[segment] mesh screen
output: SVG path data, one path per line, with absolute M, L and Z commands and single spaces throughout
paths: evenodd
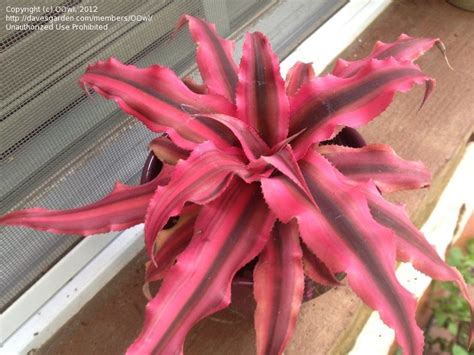
M 147 144 L 154 137 L 146 128 L 118 110 L 115 104 L 97 97 L 87 98 L 76 83 L 88 63 L 113 56 L 124 62 L 142 67 L 157 63 L 168 66 L 181 74 L 192 70 L 194 45 L 186 31 L 182 31 L 170 40 L 175 25 L 182 14 L 187 13 L 214 21 L 223 35 L 229 35 L 242 25 L 248 18 L 272 1 L 244 1 L 236 8 L 236 1 L 183 0 L 85 1 L 76 0 L 62 1 L 32 1 L 8 0 L 3 2 L 0 20 L 0 75 L 1 79 L 0 138 L 0 215 L 14 209 L 37 206 L 61 209 L 75 207 L 95 201 L 110 191 L 115 181 L 137 183 L 142 165 L 147 155 Z M 76 236 L 56 236 L 23 228 L 8 227 L 0 229 L 0 311 L 2 311 L 81 239 Z M 13 21 L 6 10 L 8 6 L 17 7 L 45 6 L 52 7 L 51 17 L 66 15 L 79 6 L 98 6 L 94 15 L 115 16 L 135 15 L 152 16 L 152 21 L 132 21 L 128 22 L 106 21 L 100 23 L 108 26 L 107 30 L 77 30 L 71 31 L 43 30 L 33 27 L 54 22 L 37 20 L 16 23 L 29 23 L 30 29 L 7 30 L 5 26 Z M 37 17 L 46 13 L 34 13 Z

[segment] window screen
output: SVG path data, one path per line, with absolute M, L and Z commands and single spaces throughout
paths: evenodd
M 124 62 L 143 67 L 156 63 L 171 67 L 180 75 L 189 74 L 194 68 L 194 46 L 186 30 L 172 36 L 175 24 L 183 13 L 204 18 L 217 24 L 220 33 L 225 36 L 234 35 L 258 15 L 282 2 L 274 0 L 177 0 L 90 1 L 8 0 L 3 2 L 0 20 L 0 87 L 2 104 L 0 110 L 0 215 L 15 209 L 37 206 L 59 209 L 75 207 L 95 201 L 109 192 L 115 181 L 137 184 L 143 163 L 148 153 L 147 146 L 153 135 L 144 126 L 117 109 L 116 105 L 95 95 L 89 99 L 76 83 L 88 64 L 113 56 Z M 0 313 L 4 310 L 26 289 L 76 244 L 81 240 L 78 236 L 57 236 L 24 228 L 6 227 L 0 229 Z M 80 6 L 90 7 L 96 16 L 128 16 L 128 21 L 105 20 L 99 23 L 107 29 L 47 30 L 40 27 L 52 23 L 63 23 L 61 16 L 76 15 Z M 300 28 L 313 30 L 345 1 L 319 1 L 321 10 L 311 21 Z M 30 6 L 47 7 L 48 13 L 34 13 L 33 16 L 48 15 L 47 19 L 28 17 L 12 13 L 12 7 L 26 7 Z M 301 38 L 299 29 L 286 34 L 283 29 L 274 30 L 276 38 L 291 39 L 294 47 Z M 299 11 L 315 8 L 314 1 L 297 0 Z M 282 40 L 275 48 L 281 53 L 289 54 L 290 45 Z M 29 24 L 21 28 L 10 28 L 6 26 L 14 21 L 11 15 L 20 16 L 18 24 Z M 98 24 L 83 18 L 75 24 Z M 278 28 L 278 24 L 274 23 L 269 27 Z

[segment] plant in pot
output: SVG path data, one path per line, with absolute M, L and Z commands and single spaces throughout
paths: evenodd
M 357 127 L 370 121 L 387 108 L 396 92 L 406 92 L 415 84 L 426 84 L 425 100 L 433 88 L 434 80 L 426 76 L 413 61 L 439 40 L 417 39 L 403 35 L 392 43 L 378 43 L 367 58 L 352 62 L 339 60 L 331 74 L 317 77 L 310 64 L 297 62 L 287 75 L 286 82 L 280 77 L 278 60 L 265 36 L 259 32 L 246 34 L 240 66 L 233 61 L 233 42 L 219 37 L 214 25 L 190 16 L 183 16 L 178 27 L 187 24 L 197 45 L 196 58 L 203 81 L 202 85 L 187 79 L 182 81 L 170 69 L 156 65 L 143 69 L 111 59 L 90 65 L 80 81 L 85 89 L 91 88 L 107 99 L 112 99 L 127 113 L 136 117 L 154 132 L 163 133 L 150 143 L 153 154 L 147 162 L 147 168 L 158 158 L 163 169 L 144 168 L 143 185 L 128 186 L 118 183 L 108 196 L 94 204 L 77 209 L 61 211 L 36 208 L 13 212 L 0 218 L 0 224 L 25 226 L 57 233 L 92 234 L 123 229 L 145 221 L 145 245 L 150 261 L 147 266 L 147 282 L 163 279 L 160 289 L 147 305 L 143 330 L 128 350 L 129 354 L 181 354 L 186 333 L 201 319 L 229 305 L 231 282 L 238 271 L 254 260 L 253 285 L 256 302 L 255 321 L 258 354 L 281 354 L 291 337 L 303 297 L 304 275 L 324 285 L 339 285 L 336 273 L 344 273 L 347 283 L 362 300 L 379 313 L 384 322 L 395 330 L 397 341 L 405 354 L 422 354 L 424 337 L 415 320 L 416 299 L 399 284 L 395 276 L 396 261 L 410 261 L 418 269 L 436 279 L 455 282 L 473 309 L 463 278 L 457 270 L 446 265 L 409 219 L 404 209 L 385 200 L 380 193 L 427 186 L 431 175 L 420 162 L 404 161 L 387 145 L 365 145 L 350 127 L 337 136 L 341 126 Z M 348 136 L 355 148 L 337 144 L 348 144 Z

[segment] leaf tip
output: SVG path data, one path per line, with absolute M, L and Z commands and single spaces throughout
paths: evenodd
M 417 111 L 418 112 L 420 111 L 429 97 L 433 91 L 436 83 L 435 79 L 431 78 L 427 78 L 425 81 L 425 91 L 424 96 L 420 105 Z
M 449 69 L 453 71 L 454 72 L 455 70 L 451 65 L 448 59 L 445 45 L 444 44 L 441 40 L 437 39 L 435 43 L 436 43 L 437 48 L 440 50 L 444 57 L 446 63 Z
M 148 301 L 151 301 L 153 297 L 152 297 L 149 285 L 150 285 L 149 282 L 145 282 L 142 288 L 142 291 L 144 295 Z

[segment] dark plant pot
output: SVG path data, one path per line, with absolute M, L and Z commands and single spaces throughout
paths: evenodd
M 362 136 L 354 129 L 349 127 L 345 127 L 331 140 L 320 143 L 323 144 L 331 144 L 342 145 L 357 148 L 365 146 L 366 143 Z M 233 280 L 233 288 L 247 288 L 251 290 L 253 283 L 253 270 L 257 260 L 255 259 L 239 270 Z M 161 161 L 151 152 L 150 152 L 145 162 L 141 177 L 141 184 L 148 182 L 158 175 L 163 165 Z M 324 286 L 316 283 L 309 278 L 305 277 L 305 285 L 303 297 L 303 301 L 308 301 L 328 291 L 331 287 Z M 177 221 L 177 219 L 170 219 L 164 229 L 171 228 Z

